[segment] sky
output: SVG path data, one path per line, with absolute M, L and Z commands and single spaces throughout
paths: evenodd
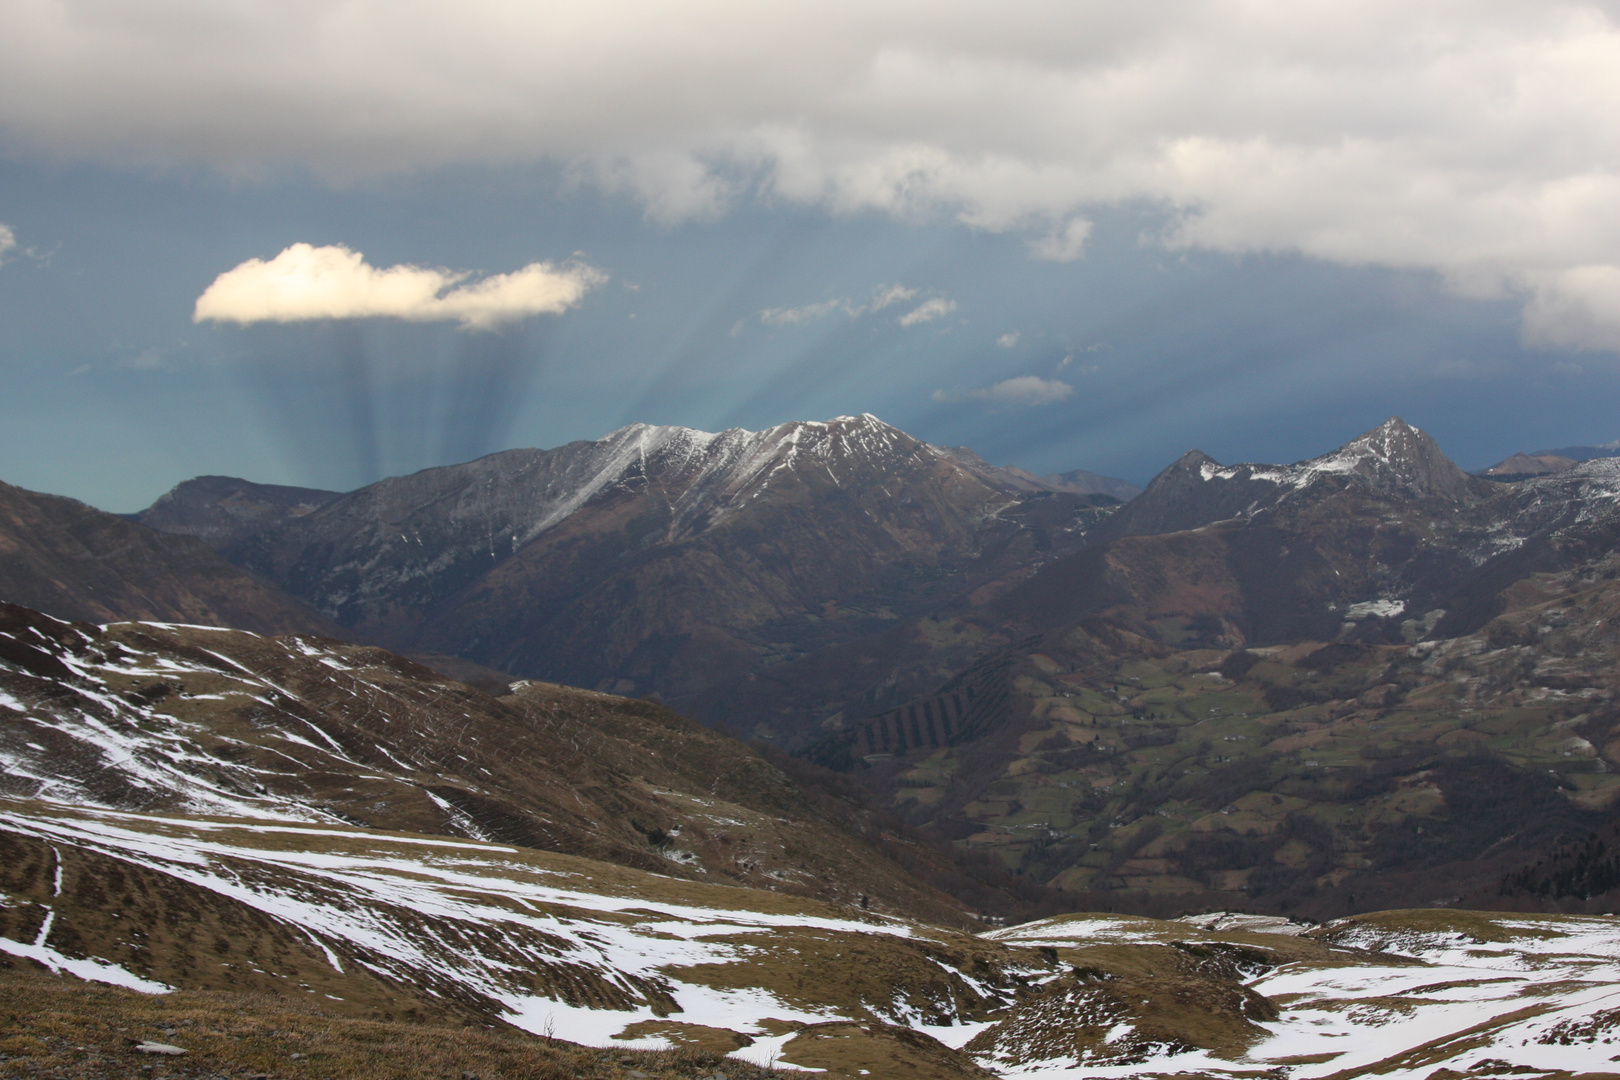
M 460 0 L 13 0 L 0 7 L 0 480 L 126 513 L 202 473 L 336 489 L 519 446 L 556 446 L 638 421 L 715 430 L 870 412 L 924 439 L 1044 473 L 1080 468 L 1141 482 L 1194 446 L 1223 461 L 1293 461 L 1328 451 L 1394 414 L 1428 430 L 1464 468 L 1481 468 L 1515 452 L 1620 438 L 1620 3 L 1190 0 L 986 3 Z

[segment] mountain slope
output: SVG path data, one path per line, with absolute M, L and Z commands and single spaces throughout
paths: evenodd
M 1148 488 L 1110 521 L 1099 534 L 1109 538 L 1181 531 L 1232 518 L 1250 518 L 1291 501 L 1317 501 L 1337 495 L 1366 493 L 1400 501 L 1413 500 L 1467 504 L 1489 492 L 1472 485 L 1466 473 L 1444 456 L 1432 437 L 1394 417 L 1336 450 L 1308 461 L 1285 466 L 1248 464 L 1224 466 L 1198 451 L 1190 451 L 1151 482 Z
M 670 875 L 753 885 L 949 921 L 965 921 L 960 909 L 823 814 L 784 775 L 734 740 L 650 704 L 542 684 L 526 684 L 498 701 L 382 650 L 311 637 L 265 638 L 243 632 L 143 624 L 96 627 L 61 622 L 12 605 L 0 605 L 0 793 L 143 812 L 272 816 L 487 839 L 591 857 Z
M 281 485 L 259 484 L 233 477 L 201 476 L 178 485 L 131 519 L 164 533 L 196 536 L 217 550 L 240 541 L 283 522 L 307 515 L 338 496 L 339 492 Z
M 51 970 L 166 995 L 164 1015 L 101 995 L 101 1013 L 88 1025 L 48 989 L 18 1015 L 5 1052 L 27 1070 L 68 1031 L 80 1035 L 71 1048 L 122 1076 L 141 1064 L 110 1019 L 142 1018 L 137 1034 L 180 1049 L 185 1070 L 251 1065 L 303 1080 L 331 1075 L 357 1020 L 397 1048 L 455 1021 L 531 1032 L 553 1057 L 568 1053 L 584 1075 L 708 1077 L 732 1060 L 822 1070 L 830 1079 L 984 1077 L 983 1066 L 1039 1080 L 1102 1072 L 1119 1079 L 1187 1074 L 1233 1080 L 1284 1071 L 1297 1078 L 1504 1076 L 1565 1080 L 1606 1075 L 1620 1013 L 1613 917 L 1493 917 L 1470 912 L 1390 911 L 1312 928 L 1272 920 L 1222 916 L 1167 922 L 1102 915 L 1068 916 L 974 937 L 767 893 L 663 878 L 592 861 L 495 845 L 307 824 L 149 817 L 1 800 L 0 994 L 16 969 Z M 275 1011 L 291 1022 L 271 1028 L 242 1021 Z M 682 1046 L 705 1049 L 707 1056 L 646 1054 Z M 414 1059 L 380 1075 L 424 1075 Z M 425 1047 L 423 1057 L 466 1069 Z M 203 1024 L 187 1013 L 209 1004 Z
M 599 440 L 548 450 L 521 450 L 373 484 L 228 549 L 233 559 L 321 609 L 348 628 L 399 649 L 457 655 L 517 674 L 624 692 L 649 692 L 712 719 L 803 725 L 825 717 L 824 701 L 804 702 L 790 673 L 800 659 L 840 644 L 881 635 L 900 619 L 1019 575 L 1080 542 L 1086 530 L 1109 513 L 1113 499 L 1062 492 L 986 469 L 976 469 L 869 416 L 713 433 L 635 424 Z
M 1616 617 L 1620 619 L 1620 463 L 1608 458 L 1510 486 L 1463 480 L 1421 438 L 1382 430 L 1304 465 L 1226 467 L 1184 458 L 1097 532 L 1112 536 L 1051 564 L 986 606 L 936 621 L 934 638 L 977 642 L 957 668 L 898 707 L 851 716 L 814 751 L 819 761 L 864 771 L 873 790 L 920 826 L 999 857 L 1034 880 L 1151 912 L 1244 903 L 1327 916 L 1379 905 L 1521 903 L 1496 892 L 1502 877 L 1620 817 Z M 1152 525 L 1187 524 L 1181 531 L 1142 535 Z
M 263 632 L 342 633 L 332 621 L 228 563 L 196 538 L 164 534 L 66 498 L 38 493 L 0 483 L 0 599 L 32 607 L 64 618 L 97 621 L 142 619 L 237 627 Z
M 261 819 L 161 818 L 0 799 L 0 846 L 8 856 L 0 878 L 9 903 L 0 915 L 0 956 L 152 993 L 181 988 L 304 998 L 340 1015 L 384 1020 L 497 1023 L 590 1045 L 653 1050 L 696 1036 L 764 1063 L 808 1025 L 839 1021 L 956 1031 L 997 1008 L 1051 962 L 1037 951 L 778 894 L 674 879 L 584 859 L 481 842 Z

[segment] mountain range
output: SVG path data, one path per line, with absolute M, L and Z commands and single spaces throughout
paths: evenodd
M 1190 451 L 1138 493 L 1077 474 L 1035 477 L 857 416 L 714 434 L 634 424 L 597 441 L 507 453 L 338 493 L 211 477 L 186 482 L 132 521 L 49 495 L 0 488 L 0 1001 L 20 1033 L 0 1038 L 0 1066 L 119 1076 L 174 1050 L 183 1076 L 488 1075 L 755 1077 L 787 1064 L 840 1077 L 1167 1075 L 1596 1077 L 1606 1071 L 1617 1023 L 1612 948 L 1620 812 L 1620 458 L 1596 456 L 1552 472 L 1467 475 L 1423 432 L 1395 419 L 1318 458 L 1289 465 L 1224 464 Z
M 1611 821 L 1619 741 L 1612 702 L 1615 643 L 1604 622 L 1620 517 L 1620 458 L 1594 458 L 1562 471 L 1505 482 L 1467 475 L 1423 432 L 1395 418 L 1321 457 L 1291 465 L 1223 464 L 1192 450 L 1126 503 L 989 464 L 966 449 L 933 447 L 866 415 L 719 434 L 633 424 L 598 441 L 503 453 L 338 494 L 211 477 L 187 482 L 139 516 L 149 544 L 212 543 L 238 580 L 323 623 L 299 625 L 412 653 L 499 694 L 520 677 L 640 696 L 800 755 L 779 761 L 803 784 L 895 814 L 927 844 L 1010 871 L 1032 891 L 1007 910 L 1121 903 L 1156 913 L 1212 904 L 1324 916 L 1467 895 L 1476 906 L 1513 902 L 1497 882 Z M 1482 781 L 1501 790 L 1487 813 L 1461 809 Z M 1429 896 L 1434 868 L 1443 867 L 1453 891 Z M 981 885 L 956 876 L 956 894 L 978 896 Z
M 142 619 L 231 626 L 268 633 L 290 632 L 343 633 L 337 625 L 312 608 L 227 562 L 196 536 L 167 533 L 130 522 L 71 499 L 33 492 L 0 482 L 0 599 L 41 609 L 62 618 L 95 621 Z
M 225 518 L 216 477 L 184 484 L 139 517 L 160 530 L 206 536 L 232 562 L 320 611 L 355 636 L 401 651 L 458 656 L 515 675 L 632 694 L 652 693 L 681 710 L 760 733 L 794 735 L 826 717 L 822 659 L 854 642 L 881 641 L 897 623 L 1006 584 L 1076 546 L 1119 501 L 989 465 L 969 452 L 932 447 L 868 415 L 718 433 L 634 424 L 600 439 L 547 450 L 516 450 L 373 484 L 303 511 Z M 270 509 L 280 492 L 233 487 L 226 498 Z
M 1436 1071 L 1555 1080 L 1603 1076 L 1617 1023 L 1613 918 L 1417 910 L 1362 915 L 1318 925 L 1220 912 L 1170 921 L 1114 915 L 1067 915 L 984 933 L 875 846 L 840 832 L 793 781 L 743 746 L 648 704 L 562 687 L 519 684 L 493 699 L 382 650 L 325 639 L 149 623 L 71 624 L 10 605 L 0 610 L 0 749 L 7 789 L 0 797 L 0 1064 L 24 1074 L 242 1076 L 530 1075 L 622 1080 L 772 1076 L 809 1068 L 834 1080 L 1073 1076 L 1076 1070 L 1122 1076 L 1432 1077 Z
M 1518 903 L 1504 878 L 1560 840 L 1581 837 L 1615 819 L 1617 635 L 1612 613 L 1620 601 L 1620 461 L 1597 459 L 1555 475 L 1502 485 L 1466 476 L 1422 433 L 1395 419 L 1326 456 L 1291 466 L 1223 466 L 1195 452 L 1182 458 L 1094 532 L 1083 550 L 1052 562 L 983 607 L 938 618 L 928 628 L 941 639 L 977 641 L 977 659 L 911 701 L 841 726 L 809 751 L 819 762 L 861 772 L 877 800 L 903 809 L 913 823 L 1000 858 L 1034 879 L 1090 896 L 1089 904 L 1136 903 L 1139 911 L 1235 906 L 1327 916 L 1372 906 L 1465 902 L 1476 907 Z M 1613 897 L 1567 892 L 1549 902 L 1612 904 Z

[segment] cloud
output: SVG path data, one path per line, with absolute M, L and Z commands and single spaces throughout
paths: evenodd
M 49 265 L 55 250 L 41 251 L 33 247 L 24 247 L 19 244 L 14 229 L 0 221 L 0 266 L 20 255 L 40 265 Z
M 1419 6 L 1388 0 L 1178 0 L 1132 5 L 1030 0 L 1013 19 L 989 4 L 939 0 L 924 19 L 897 2 L 740 5 L 719 0 L 605 0 L 593 5 L 521 5 L 502 0 L 311 0 L 277 5 L 167 0 L 155 9 L 107 0 L 20 0 L 0 6 L 0 132 L 10 153 L 139 165 L 205 163 L 243 177 L 305 167 L 335 180 L 456 163 L 559 162 L 582 182 L 632 194 L 659 221 L 709 220 L 745 198 L 812 206 L 843 214 L 952 215 L 975 228 L 1023 234 L 1035 258 L 1066 260 L 1081 255 L 1091 209 L 1124 204 L 1159 207 L 1169 221 L 1157 243 L 1227 252 L 1293 252 L 1338 263 L 1424 269 L 1473 294 L 1522 295 L 1537 307 L 1525 329 L 1533 340 L 1589 340 L 1587 331 L 1550 331 L 1563 272 L 1620 267 L 1620 175 L 1620 32 L 1614 0 L 1444 0 Z
M 879 311 L 899 303 L 903 303 L 912 299 L 917 295 L 918 290 L 897 283 L 891 285 L 878 287 L 866 309 L 870 311 Z
M 1020 331 L 1010 331 L 999 336 L 995 343 L 997 347 L 1005 349 L 1010 349 L 1016 346 L 1021 336 Z
M 840 312 L 854 319 L 912 299 L 918 294 L 918 289 L 898 284 L 878 286 L 867 302 L 861 303 L 842 297 L 791 308 L 768 308 L 760 312 L 760 320 L 768 325 L 780 327 L 800 325 Z M 954 302 L 944 301 L 950 305 L 947 310 L 955 308 Z M 902 325 L 912 325 L 903 321 Z
M 120 355 L 113 360 L 113 366 L 120 369 L 140 371 L 172 371 L 175 367 L 176 348 L 168 347 L 150 346 L 131 354 Z
M 898 319 L 898 324 L 903 327 L 909 327 L 942 318 L 955 310 L 957 305 L 953 300 L 936 297 L 926 301 Z
M 1528 276 L 1531 298 L 1524 311 L 1523 334 L 1526 343 L 1533 346 L 1574 350 L 1620 351 L 1620 268 L 1610 265 L 1592 265 L 1572 268 L 1549 274 Z
M 1081 217 L 1075 217 L 1055 227 L 1045 235 L 1028 241 L 1026 245 L 1032 256 L 1038 259 L 1057 262 L 1069 262 L 1079 258 L 1092 229 L 1091 221 Z
M 841 298 L 793 308 L 769 308 L 760 312 L 760 321 L 777 327 L 797 325 L 816 320 L 837 311 L 850 311 L 849 301 Z
M 1027 375 L 1010 378 L 985 388 L 957 391 L 936 390 L 931 397 L 937 402 L 945 403 L 975 400 L 1006 406 L 1035 406 L 1049 404 L 1064 400 L 1073 394 L 1073 386 L 1060 381 Z
M 251 259 L 219 275 L 196 301 L 192 320 L 230 322 L 241 324 L 380 317 L 417 321 L 458 321 L 464 328 L 488 330 L 540 314 L 558 314 L 577 304 L 590 289 L 606 281 L 606 274 L 587 266 L 535 262 L 514 272 L 468 281 L 470 274 L 403 264 L 381 269 L 370 266 L 361 254 L 339 245 L 317 247 L 297 242 L 269 261 Z

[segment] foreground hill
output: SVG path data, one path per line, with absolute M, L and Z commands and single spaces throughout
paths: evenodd
M 993 591 L 1078 541 L 1118 500 L 1067 490 L 923 443 L 869 415 L 717 433 L 635 424 L 597 440 L 546 450 L 516 450 L 373 484 L 221 548 L 231 559 L 313 605 L 354 633 L 402 651 L 454 655 L 524 676 L 625 693 L 655 693 L 683 710 L 765 734 L 815 723 L 824 717 L 825 679 L 799 662 L 850 642 L 882 639 L 898 621 L 987 587 Z
M 155 624 L 72 625 L 9 604 L 0 609 L 0 793 L 145 813 L 258 815 L 476 838 L 586 856 L 676 877 L 740 883 L 949 922 L 967 921 L 960 909 L 850 831 L 851 816 L 833 819 L 779 771 L 738 742 L 652 704 L 546 684 L 521 684 L 499 700 L 383 650 L 309 636 L 266 638 L 244 632 Z
M 1056 1080 L 1082 1070 L 1122 1078 L 1172 1075 L 1334 1077 L 1524 1076 L 1544 1079 L 1607 1075 L 1620 1011 L 1614 918 L 1384 912 L 1314 928 L 1241 918 L 1159 922 L 1115 916 L 1070 916 L 976 937 L 771 893 L 662 877 L 599 862 L 506 846 L 308 823 L 137 815 L 1 800 L 0 995 L 15 985 L 36 988 L 6 1054 L 131 1072 L 141 1061 L 125 1034 L 185 1050 L 180 1066 L 318 1079 L 359 1054 L 360 1035 L 396 1031 L 403 1047 L 459 1021 L 533 1033 L 529 1062 L 567 1062 L 588 1075 L 709 1075 L 721 1058 L 822 1070 L 831 1077 L 986 1077 L 986 1070 Z M 521 1042 L 449 1038 L 420 1056 L 442 1072 L 524 1058 Z M 37 981 L 46 970 L 128 989 L 73 996 Z M 391 1075 L 423 1075 L 418 1060 L 400 1060 Z M 173 996 L 159 1014 L 136 995 Z M 579 1044 L 618 1051 L 593 1056 Z
M 21 604 L 64 618 L 94 621 L 142 619 L 237 627 L 268 633 L 296 632 L 341 633 L 340 628 L 314 610 L 236 568 L 196 538 L 161 533 L 71 499 L 34 492 L 0 483 L 0 600 Z

